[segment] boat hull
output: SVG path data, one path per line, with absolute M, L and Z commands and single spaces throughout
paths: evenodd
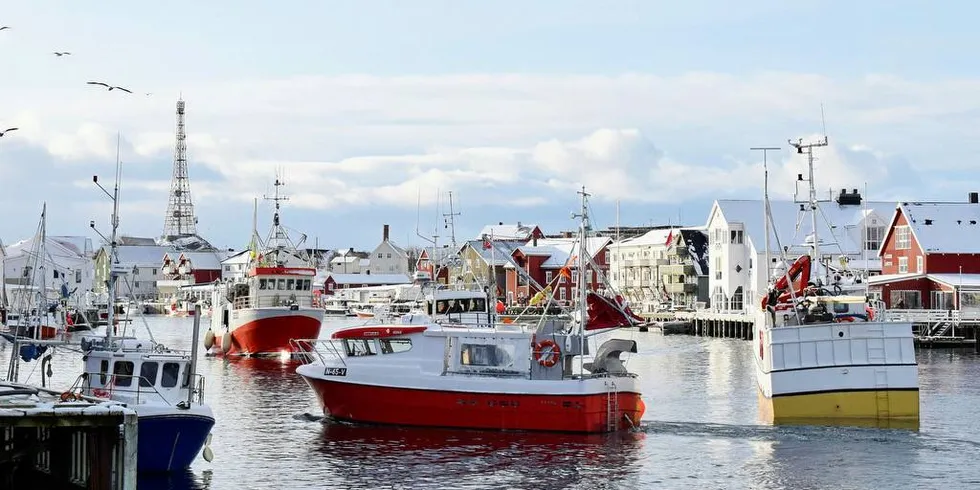
M 286 308 L 259 308 L 259 309 L 232 310 L 232 322 L 238 325 L 231 330 L 231 347 L 226 351 L 222 348 L 223 335 L 216 338 L 216 350 L 229 356 L 256 356 L 279 355 L 284 351 L 294 353 L 298 351 L 298 347 L 289 341 L 293 339 L 315 339 L 319 336 L 324 314 L 322 309 L 304 308 L 293 310 Z
M 912 340 L 911 325 L 885 322 L 861 322 L 784 326 L 760 329 L 756 334 L 755 357 L 761 420 L 766 423 L 787 424 L 848 425 L 917 428 L 919 419 L 918 369 Z
M 213 417 L 206 414 L 170 414 L 138 415 L 138 471 L 148 473 L 160 473 L 186 470 L 201 451 L 215 421 Z
M 769 423 L 793 425 L 818 422 L 830 424 L 900 427 L 913 428 L 917 427 L 919 419 L 919 389 L 863 390 L 792 394 L 773 397 L 767 397 L 759 390 L 760 413 L 764 421 Z
M 561 394 L 491 393 L 392 387 L 334 381 L 305 375 L 298 370 L 316 394 L 325 416 L 339 420 L 367 423 L 413 426 L 463 428 L 470 429 L 545 431 L 559 432 L 598 433 L 629 429 L 638 425 L 645 408 L 639 393 L 624 391 L 612 394 L 618 407 L 615 413 L 610 413 L 610 396 L 606 392 Z M 616 422 L 607 423 L 612 416 Z

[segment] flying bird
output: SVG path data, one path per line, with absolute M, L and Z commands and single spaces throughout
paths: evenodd
M 90 81 L 86 84 L 105 86 L 110 91 L 114 90 L 112 89 L 117 89 L 128 93 L 132 93 L 131 91 L 125 88 L 117 86 L 111 86 L 105 83 L 101 82 L 94 81 Z
M 9 132 L 18 130 L 18 128 L 16 127 L 12 127 L 0 132 L 0 137 L 3 137 L 5 134 Z
M 69 52 L 54 52 L 53 54 L 59 57 L 61 57 L 65 55 L 71 55 L 71 53 Z
M 8 29 L 10 29 L 10 27 L 8 26 L 0 26 L 0 31 Z

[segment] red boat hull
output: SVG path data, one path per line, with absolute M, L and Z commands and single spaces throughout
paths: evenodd
M 231 348 L 224 354 L 230 356 L 255 355 L 280 355 L 284 350 L 291 353 L 299 352 L 298 346 L 291 344 L 290 339 L 314 339 L 319 336 L 322 319 L 303 315 L 290 315 L 255 319 L 247 322 L 231 331 Z M 223 338 L 215 338 L 216 348 L 219 353 L 224 352 L 221 345 Z
M 325 415 L 335 419 L 357 422 L 400 425 L 478 429 L 597 433 L 629 429 L 638 424 L 645 409 L 639 393 L 621 392 L 615 395 L 618 399 L 618 412 L 612 416 L 617 419 L 614 430 L 607 424 L 609 400 L 606 393 L 553 395 L 534 394 L 478 393 L 385 387 L 332 381 L 303 376 L 316 394 Z

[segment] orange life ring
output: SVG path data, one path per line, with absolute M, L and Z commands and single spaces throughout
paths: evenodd
M 549 339 L 546 339 L 534 345 L 534 358 L 541 366 L 550 368 L 556 365 L 561 357 L 561 350 L 555 342 Z

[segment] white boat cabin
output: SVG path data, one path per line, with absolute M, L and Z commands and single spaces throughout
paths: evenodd
M 137 404 L 150 403 L 159 403 L 176 404 L 186 400 L 188 390 L 192 384 L 201 382 L 199 376 L 190 373 L 190 356 L 184 354 L 169 352 L 155 352 L 149 342 L 132 338 L 113 341 L 118 350 L 105 350 L 97 348 L 88 352 L 84 357 L 85 371 L 82 377 L 82 389 L 86 395 Z M 197 393 L 203 393 L 200 386 Z
M 294 307 L 311 307 L 313 303 L 313 280 L 316 270 L 309 268 L 275 267 L 258 267 L 251 270 L 248 277 L 245 281 L 232 283 L 227 288 L 228 298 L 234 309 L 281 307 L 285 306 Z
M 822 323 L 865 322 L 874 320 L 874 313 L 865 297 L 853 295 L 823 295 L 819 296 L 805 296 L 799 299 L 795 310 L 791 303 L 781 303 L 774 306 L 772 313 L 772 322 L 775 327 Z

